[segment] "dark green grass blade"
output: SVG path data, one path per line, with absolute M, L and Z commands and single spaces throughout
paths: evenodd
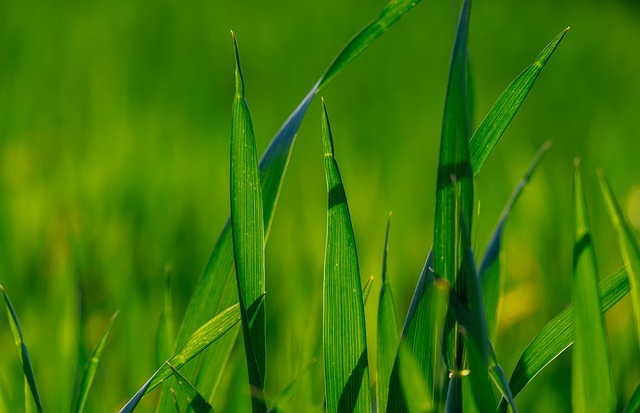
M 513 393 L 515 398 L 529 382 L 545 367 L 569 347 L 573 344 L 575 327 L 574 320 L 574 306 L 569 306 L 545 325 L 535 338 L 526 348 L 518 361 L 509 381 L 510 387 Z M 626 269 L 621 268 L 600 282 L 598 286 L 601 313 L 605 313 L 631 291 Z M 503 400 L 500 407 L 506 412 L 506 405 Z
M 554 38 L 539 54 L 533 63 L 526 68 L 503 92 L 471 138 L 470 147 L 474 178 L 478 174 L 488 157 L 495 147 L 504 132 L 519 109 L 543 68 L 569 29 L 567 28 Z
M 0 289 L 3 294 L 10 327 L 11 331 L 22 366 L 25 379 L 25 408 L 26 412 L 32 411 L 32 401 L 38 412 L 42 413 L 42 406 L 36 383 L 34 374 L 27 348 L 24 342 L 23 336 L 17 314 L 3 286 L 0 284 Z
M 356 246 L 344 188 L 334 155 L 333 141 L 326 110 L 323 102 L 322 132 L 324 151 L 324 159 L 328 196 L 327 230 L 323 300 L 323 345 L 324 349 L 326 409 L 330 412 L 355 412 L 362 413 L 371 411 L 367 348 L 364 312 L 360 275 Z
M 572 380 L 572 408 L 576 411 L 586 411 L 615 412 L 615 397 L 611 377 L 609 355 L 603 317 L 601 313 L 597 289 L 597 269 L 595 253 L 589 224 L 583 187 L 578 161 L 576 159 L 574 174 L 574 236 L 573 259 L 573 303 L 575 320 Z
M 252 390 L 252 404 L 254 413 L 267 411 L 262 395 L 266 368 L 266 338 L 265 334 L 266 324 L 264 304 L 265 283 L 264 233 L 262 198 L 258 166 L 257 151 L 251 119 L 244 95 L 244 83 L 237 43 L 234 35 L 234 41 L 236 52 L 236 93 L 233 103 L 231 137 L 231 225 L 243 332 L 247 361 L 249 380 Z
M 166 359 L 172 354 L 175 337 L 173 310 L 171 288 L 171 271 L 167 268 L 165 281 L 164 302 L 162 315 L 160 320 L 156 342 L 156 362 L 159 364 Z
M 208 402 L 188 380 L 181 375 L 171 364 L 168 364 L 176 378 L 183 392 L 187 397 L 190 401 L 188 406 L 196 413 L 215 413 L 215 411 L 211 405 Z
M 434 412 L 436 404 L 432 397 L 432 392 L 425 387 L 425 380 L 422 374 L 420 366 L 409 348 L 403 340 L 398 347 L 398 363 L 399 375 L 402 389 L 407 405 L 407 411 L 410 413 L 421 413 Z M 393 411 L 393 406 L 389 405 L 389 407 L 380 405 L 379 411 Z
M 84 368 L 82 377 L 80 383 L 79 390 L 75 397 L 74 404 L 73 402 L 75 412 L 79 413 L 83 411 L 101 358 L 114 323 L 120 311 L 117 311 L 111 318 L 101 338 Z
M 625 413 L 632 413 L 640 411 L 640 383 L 636 388 L 629 402 L 623 411 Z
M 479 270 L 480 279 L 482 284 L 482 289 L 489 337 L 492 337 L 495 331 L 503 282 L 500 260 L 502 233 L 506 222 L 512 209 L 519 198 L 524 188 L 529 182 L 534 171 L 542 158 L 550 146 L 550 142 L 546 142 L 538 151 L 533 161 L 524 176 L 518 184 L 504 209 L 483 257 Z
M 601 187 L 610 217 L 618 236 L 619 246 L 627 271 L 631 288 L 631 294 L 636 324 L 636 331 L 639 343 L 640 341 L 640 248 L 628 224 L 625 219 L 619 204 L 603 172 L 599 170 L 599 175 Z
M 386 411 L 387 405 L 390 380 L 398 344 L 399 333 L 396 312 L 390 283 L 388 282 L 387 269 L 387 259 L 390 221 L 391 216 L 389 214 L 385 238 L 382 263 L 382 284 L 380 292 L 378 311 L 377 349 L 378 353 L 377 362 L 377 400 L 378 410 L 382 412 Z

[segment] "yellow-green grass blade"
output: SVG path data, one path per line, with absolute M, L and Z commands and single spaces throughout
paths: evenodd
M 209 403 L 188 380 L 181 375 L 171 364 L 168 364 L 176 378 L 183 392 L 189 400 L 189 407 L 196 413 L 215 413 L 215 411 Z
M 25 410 L 27 413 L 33 411 L 33 403 L 39 413 L 42 413 L 42 407 L 31 362 L 26 345 L 25 345 L 22 332 L 17 314 L 3 286 L 0 284 L 0 289 L 4 297 L 5 306 L 11 331 L 20 361 L 22 365 L 24 375 L 25 405 Z
M 343 184 L 334 155 L 333 141 L 325 105 L 323 100 L 322 133 L 325 171 L 328 196 L 327 227 L 323 297 L 323 346 L 324 350 L 326 407 L 328 412 L 353 412 L 362 413 L 371 411 L 367 347 L 364 312 L 360 275 L 355 239 Z
M 171 288 L 171 273 L 168 267 L 166 271 L 163 310 L 160 321 L 156 341 L 156 361 L 159 365 L 164 360 L 165 360 L 172 354 L 175 338 L 174 321 Z
M 471 157 L 474 177 L 478 175 L 480 170 L 500 139 L 502 135 L 517 112 L 537 79 L 542 69 L 546 64 L 569 29 L 568 27 L 559 34 L 539 53 L 534 62 L 530 65 L 505 89 L 472 136 L 470 142 Z
M 371 290 L 372 288 L 374 277 L 372 274 L 366 281 L 362 291 L 364 304 L 366 304 L 370 295 Z
M 107 341 L 109 337 L 114 323 L 119 313 L 119 310 L 113 314 L 101 338 L 86 364 L 84 368 L 78 392 L 73 403 L 75 412 L 81 413 L 84 409 L 89 392 L 93 383 L 102 354 L 106 346 Z
M 523 389 L 538 373 L 574 343 L 575 322 L 574 307 L 570 305 L 545 325 L 534 339 L 527 347 L 519 359 L 510 378 L 509 383 L 514 399 Z M 601 306 L 600 310 L 603 314 L 611 308 L 625 296 L 631 290 L 626 269 L 622 268 L 600 281 L 598 288 L 599 301 Z M 506 411 L 506 404 L 503 399 L 501 403 L 502 411 Z
M 625 413 L 632 413 L 640 411 L 640 385 L 639 383 L 627 405 L 623 411 Z
M 618 236 L 619 246 L 627 271 L 631 288 L 631 292 L 632 302 L 636 324 L 636 333 L 640 344 L 640 248 L 625 218 L 621 208 L 603 172 L 599 171 L 599 175 L 601 187 L 610 217 Z
M 391 215 L 389 215 L 386 231 L 382 263 L 382 285 L 380 290 L 378 312 L 377 317 L 378 321 L 377 338 L 377 378 L 376 382 L 378 410 L 382 412 L 386 411 L 388 398 L 390 380 L 396 353 L 398 348 L 399 333 L 396 313 L 394 301 L 390 284 L 388 280 L 387 269 L 387 260 L 390 222 Z
M 427 413 L 434 412 L 436 404 L 432 397 L 432 392 L 425 387 L 425 382 L 420 366 L 409 348 L 403 340 L 397 347 L 398 361 L 398 369 L 402 389 L 407 405 L 407 411 L 410 413 Z M 393 405 L 385 406 L 380 405 L 379 412 L 385 411 L 390 412 L 394 411 Z
M 230 193 L 231 191 L 231 223 L 238 291 L 249 379 L 252 390 L 252 404 L 254 413 L 267 411 L 262 393 L 266 369 L 266 323 L 264 303 L 265 289 L 264 226 L 261 189 L 259 176 L 257 152 L 252 122 L 244 95 L 244 84 L 237 42 L 234 35 L 234 42 L 236 53 L 236 91 L 232 108 Z
M 481 282 L 489 337 L 493 337 L 499 312 L 503 281 L 503 277 L 501 265 L 501 246 L 503 229 L 512 209 L 519 198 L 524 188 L 530 180 L 532 175 L 540 161 L 550 146 L 550 142 L 546 142 L 538 151 L 535 157 L 524 176 L 517 185 L 502 213 L 498 223 L 492 235 L 479 268 L 479 274 Z
M 574 173 L 574 236 L 573 259 L 573 302 L 575 319 L 572 379 L 572 408 L 576 411 L 586 411 L 615 412 L 615 398 L 610 370 L 609 354 L 603 317 L 601 313 L 597 289 L 597 266 L 592 237 L 589 225 L 583 186 L 578 162 L 576 159 Z

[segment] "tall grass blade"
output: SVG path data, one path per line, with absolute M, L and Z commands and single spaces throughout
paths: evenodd
M 599 171 L 599 175 L 601 187 L 610 217 L 618 236 L 619 246 L 627 271 L 631 288 L 631 294 L 636 324 L 636 333 L 640 344 L 640 247 L 624 217 L 623 213 L 603 172 Z
M 574 174 L 574 237 L 573 260 L 573 302 L 575 319 L 572 382 L 572 406 L 575 411 L 586 411 L 615 412 L 615 397 L 611 377 L 609 355 L 603 317 L 601 313 L 597 289 L 597 269 L 595 253 L 589 225 L 582 181 L 578 162 L 576 159 Z
M 640 411 L 640 383 L 636 388 L 632 396 L 627 405 L 623 411 L 623 413 L 632 413 Z
M 182 390 L 190 401 L 188 406 L 196 413 L 215 413 L 215 411 L 209 403 L 188 380 L 181 375 L 171 364 L 168 364 L 176 378 Z
M 497 225 L 492 235 L 488 246 L 483 257 L 479 270 L 479 274 L 482 286 L 483 297 L 489 337 L 492 337 L 495 331 L 500 305 L 500 299 L 502 291 L 503 277 L 500 260 L 502 235 L 504 227 L 512 209 L 519 198 L 524 188 L 530 180 L 532 175 L 540 161 L 551 145 L 548 140 L 539 150 L 524 176 L 518 184 L 504 209 Z
M 420 366 L 411 351 L 406 345 L 403 340 L 397 347 L 399 376 L 403 393 L 408 406 L 408 413 L 427 413 L 435 411 L 435 402 L 432 397 L 432 392 L 425 387 L 425 381 Z M 393 411 L 393 405 L 380 405 L 378 412 Z
M 166 272 L 164 296 L 163 310 L 158 329 L 156 344 L 156 362 L 159 364 L 173 353 L 173 347 L 175 339 L 173 310 L 171 288 L 171 271 L 167 268 Z
M 78 392 L 73 403 L 75 412 L 79 413 L 83 412 L 89 392 L 91 388 L 103 352 L 114 323 L 120 311 L 116 311 L 112 316 L 101 338 L 84 368 Z
M 4 297 L 5 306 L 11 331 L 18 354 L 20 360 L 22 365 L 24 376 L 25 406 L 25 411 L 28 413 L 32 411 L 32 403 L 35 403 L 35 407 L 39 413 L 42 413 L 42 405 L 40 399 L 30 358 L 24 340 L 17 314 L 3 286 L 0 284 L 0 289 Z
M 323 338 L 325 373 L 325 387 L 326 407 L 329 412 L 355 412 L 362 413 L 371 411 L 367 347 L 363 301 L 357 251 L 345 191 L 334 155 L 333 141 L 325 105 L 323 100 L 322 134 L 324 150 L 324 159 L 328 196 L 327 229 L 323 299 Z
M 471 138 L 470 147 L 473 171 L 473 175 L 477 176 L 488 157 L 493 150 L 511 121 L 519 109 L 538 77 L 542 69 L 546 64 L 569 29 L 566 28 L 551 41 L 539 54 L 533 63 L 529 66 L 505 89 Z

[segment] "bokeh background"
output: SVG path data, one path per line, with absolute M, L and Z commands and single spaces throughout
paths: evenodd
M 348 39 L 381 12 L 386 0 L 260 1 L 31 1 L 3 0 L 0 5 L 0 277 L 19 315 L 46 410 L 68 411 L 76 366 L 83 364 L 114 311 L 121 310 L 90 396 L 88 412 L 113 412 L 156 370 L 155 337 L 162 309 L 165 273 L 171 271 L 176 316 L 179 320 L 229 211 L 229 142 L 234 58 L 229 30 L 234 29 L 240 45 L 249 104 L 260 152 Z M 494 0 L 473 4 L 470 45 L 475 92 L 476 126 L 501 92 L 559 31 L 572 26 L 476 182 L 481 208 L 473 236 L 480 255 L 507 199 L 539 147 L 549 138 L 554 143 L 509 220 L 504 239 L 506 278 L 505 302 L 499 323 L 496 350 L 507 375 L 536 331 L 571 302 L 571 186 L 573 158 L 581 157 L 601 277 L 623 265 L 596 180 L 595 169 L 603 167 L 637 232 L 640 227 L 639 114 L 640 78 L 640 5 L 637 1 L 543 0 L 534 3 Z M 363 278 L 375 274 L 373 293 L 367 305 L 371 361 L 375 365 L 375 314 L 386 216 L 393 211 L 388 268 L 401 323 L 432 240 L 437 158 L 448 65 L 456 21 L 457 1 L 423 1 L 324 89 L 355 230 Z M 321 150 L 319 102 L 313 104 L 300 130 L 267 246 L 268 396 L 274 399 L 306 363 L 321 355 L 321 301 L 326 199 Z M 628 296 L 606 316 L 616 390 L 622 408 L 640 379 L 640 361 Z M 522 411 L 564 412 L 570 409 L 570 350 L 539 375 L 517 399 Z M 0 410 L 19 411 L 23 403 L 21 371 L 5 317 L 0 317 Z M 249 411 L 242 351 L 235 350 L 214 407 L 223 412 Z M 305 375 L 291 405 L 300 412 L 322 407 L 322 363 L 318 362 Z M 140 409 L 153 410 L 153 395 Z

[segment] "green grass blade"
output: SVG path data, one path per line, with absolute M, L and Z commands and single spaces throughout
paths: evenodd
M 425 413 L 435 411 L 436 404 L 432 397 L 432 392 L 425 387 L 425 382 L 420 366 L 409 348 L 403 340 L 397 347 L 399 375 L 402 389 L 409 413 Z M 392 405 L 387 406 L 380 405 L 379 411 L 394 411 Z
M 355 412 L 362 413 L 371 411 L 367 348 L 364 312 L 360 275 L 356 246 L 345 191 L 334 155 L 333 141 L 325 105 L 323 100 L 322 134 L 324 150 L 324 159 L 328 196 L 327 230 L 323 300 L 323 342 L 324 348 L 326 409 L 330 412 Z
M 103 352 L 114 323 L 120 311 L 116 311 L 111 318 L 101 338 L 84 368 L 78 392 L 73 403 L 75 412 L 79 413 L 83 411 L 100 361 Z
M 609 356 L 604 321 L 601 313 L 597 289 L 597 268 L 594 248 L 589 225 L 582 181 L 578 162 L 576 159 L 574 175 L 574 237 L 573 260 L 573 303 L 575 319 L 572 382 L 572 408 L 577 411 L 615 412 L 615 397 L 611 378 Z
M 267 411 L 262 395 L 266 368 L 266 322 L 264 304 L 265 285 L 264 226 L 261 189 L 259 176 L 257 152 L 252 123 L 244 95 L 244 84 L 237 42 L 234 35 L 234 42 L 236 53 L 236 94 L 233 102 L 231 144 L 231 224 L 243 332 L 250 384 L 252 388 L 252 404 L 254 413 Z
M 274 405 L 269 411 L 275 413 L 279 411 L 283 411 L 286 407 L 298 388 L 303 377 L 309 370 L 317 361 L 317 359 L 313 359 L 313 360 L 303 367 L 301 371 L 297 375 L 285 388 Z
M 627 405 L 623 411 L 625 413 L 633 413 L 639 411 L 640 411 L 640 385 L 639 383 Z
M 624 215 L 603 172 L 599 171 L 599 175 L 601 187 L 610 217 L 618 236 L 619 246 L 627 271 L 631 288 L 631 292 L 632 302 L 636 324 L 636 331 L 639 343 L 640 341 L 640 247 L 624 217 Z
M 164 301 L 163 312 L 160 320 L 156 342 L 156 361 L 159 365 L 164 360 L 165 360 L 172 354 L 174 342 L 175 341 L 173 312 L 171 288 L 171 272 L 167 267 L 165 282 Z
M 215 411 L 209 403 L 188 380 L 181 375 L 171 364 L 168 364 L 176 378 L 183 392 L 187 397 L 190 401 L 188 406 L 196 413 L 215 413 Z
M 379 297 L 378 315 L 377 346 L 377 382 L 376 386 L 377 390 L 377 400 L 378 410 L 382 412 L 386 411 L 387 407 L 388 396 L 390 380 L 396 353 L 398 348 L 399 333 L 396 312 L 390 283 L 388 282 L 387 269 L 387 259 L 390 221 L 391 216 L 389 215 L 385 237 L 382 265 L 382 284 Z
M 364 304 L 366 304 L 370 295 L 371 290 L 373 283 L 374 277 L 372 274 L 366 281 L 362 291 Z
M 502 291 L 503 280 L 500 261 L 502 233 L 506 222 L 512 209 L 519 198 L 524 188 L 530 180 L 532 175 L 540 161 L 550 146 L 550 142 L 546 142 L 538 151 L 533 161 L 525 174 L 513 192 L 506 206 L 492 235 L 488 246 L 483 257 L 479 270 L 479 274 L 482 285 L 482 289 L 489 337 L 492 337 L 495 331 L 499 309 L 500 299 Z
M 22 366 L 25 380 L 25 410 L 28 412 L 32 411 L 32 403 L 34 403 L 38 412 L 42 413 L 42 406 L 36 384 L 35 377 L 26 345 L 25 345 L 18 317 L 16 312 L 3 286 L 0 284 L 0 289 L 3 294 L 10 327 L 11 331 Z
M 537 79 L 542 69 L 546 64 L 569 29 L 568 27 L 555 37 L 539 54 L 533 63 L 526 68 L 502 93 L 473 135 L 470 141 L 470 147 L 474 178 L 478 174 L 488 157 L 495 147 L 502 135 L 517 112 Z

